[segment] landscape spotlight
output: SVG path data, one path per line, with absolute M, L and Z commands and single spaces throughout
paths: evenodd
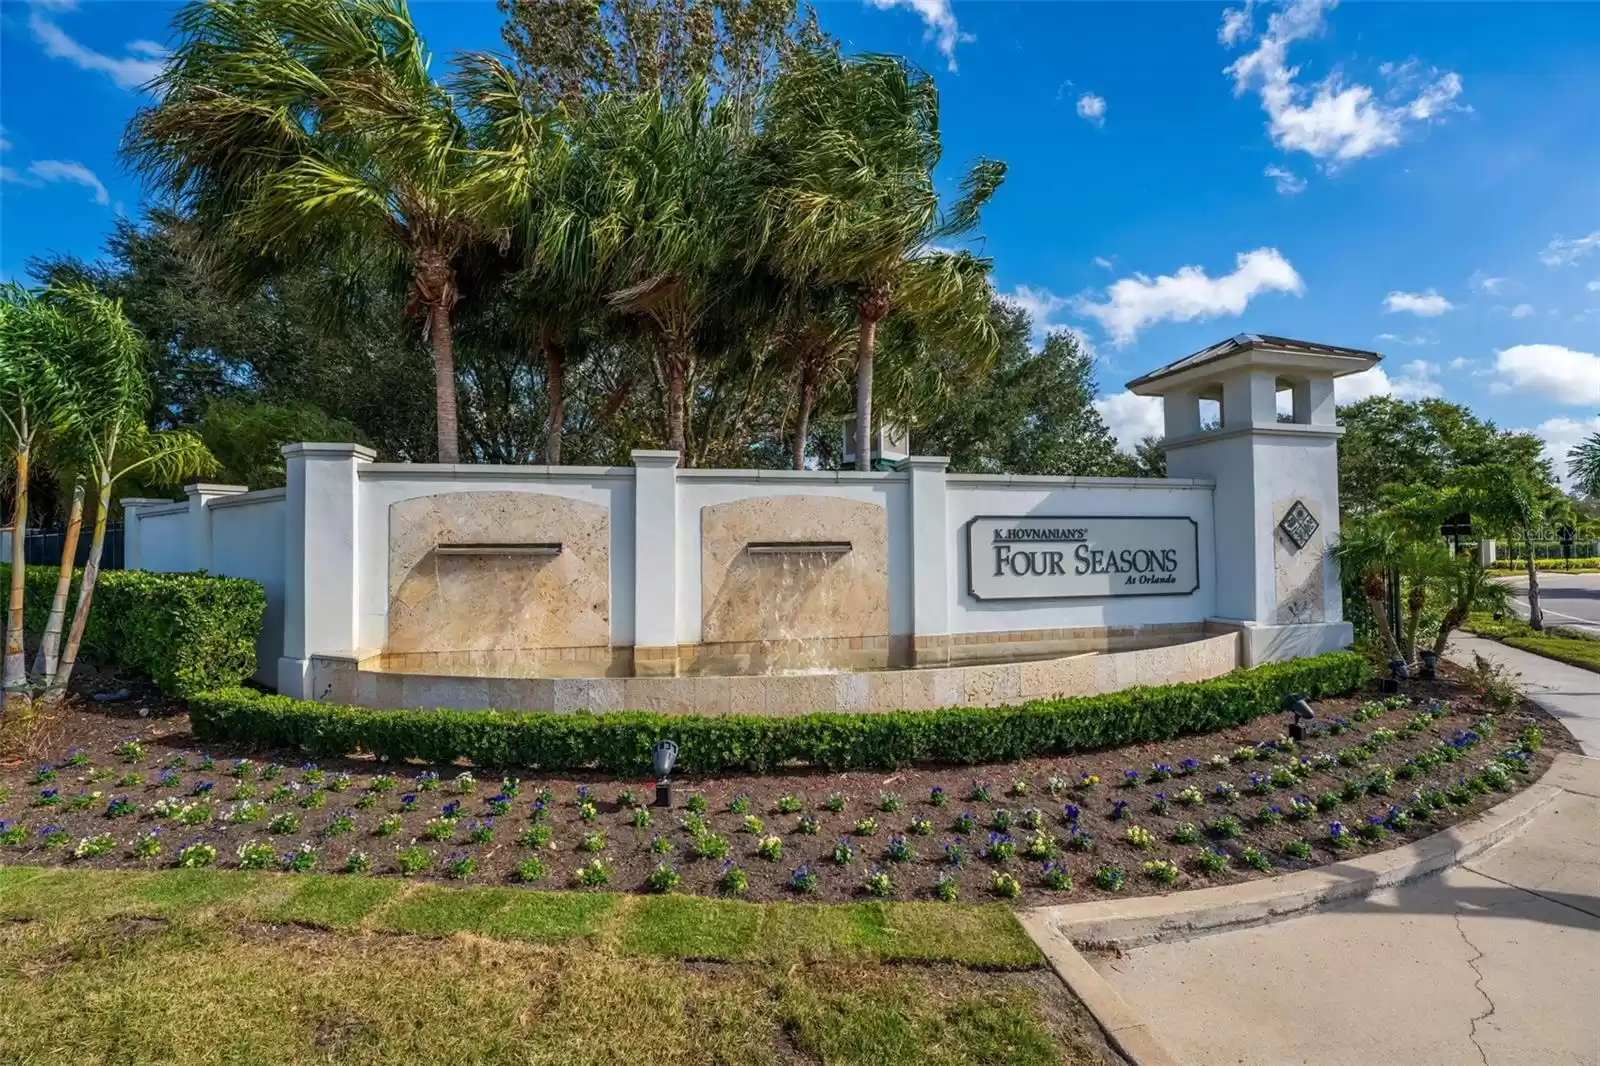
M 1293 718 L 1289 727 L 1289 736 L 1298 743 L 1307 740 L 1307 727 L 1305 723 L 1313 719 L 1315 715 L 1305 696 L 1294 693 L 1286 694 L 1283 703 L 1284 709 L 1292 714 Z
M 1437 654 L 1430 650 L 1426 650 L 1419 653 L 1420 664 L 1419 677 L 1424 680 L 1435 680 L 1437 676 Z
M 655 794 L 652 806 L 671 808 L 672 803 L 670 775 L 675 765 L 677 753 L 677 745 L 669 740 L 663 740 L 656 743 L 652 749 L 653 767 L 657 778 Z
M 1396 658 L 1388 661 L 1390 677 L 1380 679 L 1380 691 L 1386 694 L 1398 694 L 1401 690 L 1401 682 L 1410 678 L 1409 669 L 1404 659 Z

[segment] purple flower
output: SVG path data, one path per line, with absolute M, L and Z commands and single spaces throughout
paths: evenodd
M 460 801 L 450 801 L 445 804 L 441 811 L 441 816 L 447 819 L 455 817 L 460 807 Z
M 1337 821 L 1332 821 L 1329 826 L 1329 835 L 1331 838 L 1338 839 L 1346 835 L 1347 831 L 1341 822 Z
M 1063 811 L 1065 820 L 1070 823 L 1075 823 L 1080 819 L 1081 811 L 1077 805 L 1068 803 L 1064 806 Z

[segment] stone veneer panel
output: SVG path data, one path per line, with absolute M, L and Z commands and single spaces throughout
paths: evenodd
M 609 644 L 609 511 L 602 505 L 549 494 L 483 491 L 445 493 L 398 502 L 390 507 L 388 639 L 385 654 L 528 651 L 533 649 L 603 647 Z M 473 543 L 562 544 L 557 556 L 438 556 L 436 546 Z
M 888 588 L 887 517 L 883 505 L 817 494 L 756 497 L 705 507 L 701 514 L 701 533 L 703 644 L 756 642 L 767 644 L 784 659 L 803 666 L 806 657 L 805 638 L 824 641 L 837 638 L 882 637 L 888 633 Z M 750 555 L 745 548 L 753 542 L 848 541 L 852 549 L 841 555 L 802 554 Z

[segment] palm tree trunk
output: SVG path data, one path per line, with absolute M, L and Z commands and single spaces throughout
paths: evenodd
M 859 328 L 857 362 L 856 417 L 856 470 L 861 471 L 871 470 L 872 410 L 872 393 L 877 320 L 863 317 Z
M 683 455 L 686 447 L 685 429 L 686 379 L 684 360 L 675 353 L 670 353 L 667 359 L 665 378 L 667 394 L 667 416 L 668 448 Z
M 17 450 L 12 523 L 12 536 L 10 596 L 3 673 L 0 678 L 4 691 L 4 710 L 24 712 L 31 704 L 26 668 L 24 633 L 25 569 L 25 530 L 27 518 L 29 474 L 29 448 L 25 445 Z
M 446 299 L 439 299 L 429 304 L 429 330 L 435 365 L 436 406 L 438 461 L 447 464 L 459 463 L 458 422 L 450 302 Z
M 89 553 L 80 585 L 72 622 L 65 646 L 44 695 L 45 707 L 53 707 L 59 704 L 66 693 L 85 631 L 97 582 L 107 525 L 111 487 L 109 478 L 101 477 L 97 497 L 97 506 Z
M 794 470 L 804 470 L 806 449 L 809 431 L 809 421 L 813 404 L 813 387 L 808 373 L 802 369 L 800 388 L 799 404 L 794 430 L 792 448 L 793 466 Z
M 1531 529 L 1524 526 L 1523 533 L 1524 545 L 1526 552 L 1526 570 L 1528 578 L 1529 625 L 1536 631 L 1543 631 L 1543 615 L 1539 600 L 1538 569 L 1532 546 Z
M 565 375 L 566 351 L 561 339 L 554 330 L 547 328 L 541 332 L 541 342 L 547 369 L 548 425 L 545 461 L 547 465 L 560 465 L 562 461 L 562 442 L 564 426 Z
M 1407 605 L 1408 617 L 1406 621 L 1402 657 L 1408 664 L 1415 659 L 1416 651 L 1417 634 L 1420 624 L 1421 616 L 1426 605 L 1426 587 L 1419 583 L 1414 585 L 1408 596 Z
M 866 287 L 857 300 L 857 309 L 860 320 L 858 337 L 856 415 L 856 470 L 867 471 L 872 469 L 871 441 L 872 393 L 876 331 L 879 321 L 887 314 L 890 292 L 888 285 L 881 283 L 872 283 Z
M 56 669 L 77 546 L 82 530 L 85 490 L 84 482 L 81 476 L 74 483 L 68 519 L 64 535 L 56 587 L 33 669 L 34 676 L 49 679 Z

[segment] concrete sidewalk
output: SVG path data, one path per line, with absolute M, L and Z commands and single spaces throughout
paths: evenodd
M 1132 950 L 1120 957 L 1096 956 L 1089 960 L 1167 1049 L 1187 1066 L 1311 1064 L 1315 1066 L 1518 1066 L 1600 1064 L 1600 760 L 1571 758 L 1558 783 L 1567 790 L 1535 816 L 1521 834 L 1445 873 L 1287 922 Z
M 1446 654 L 1449 659 L 1463 665 L 1471 665 L 1474 654 L 1479 654 L 1518 675 L 1518 683 L 1531 698 L 1553 716 L 1562 720 L 1587 755 L 1600 757 L 1600 673 L 1573 666 L 1468 634 L 1458 633 L 1452 637 Z

